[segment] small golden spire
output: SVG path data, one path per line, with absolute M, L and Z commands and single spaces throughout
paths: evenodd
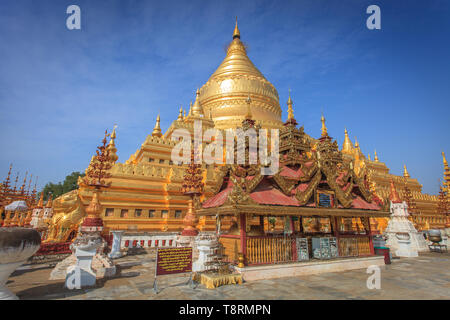
M 443 158 L 443 162 L 444 166 L 448 166 L 447 160 L 446 159 L 445 154 L 442 150 L 442 154 L 441 152 Z
M 183 118 L 187 117 L 186 116 L 186 110 L 184 110 L 184 113 Z
M 110 136 L 110 140 L 109 145 L 111 146 L 115 146 L 116 132 L 117 125 L 115 124 L 113 128 L 113 130 Z
M 181 121 L 182 119 L 183 121 L 183 111 L 182 107 L 180 107 L 179 114 L 177 120 Z
M 347 129 L 345 128 L 344 132 L 345 136 L 343 145 L 342 150 L 342 152 L 349 154 L 352 153 L 354 146 L 353 148 L 353 144 L 350 139 L 348 133 Z
M 323 115 L 323 113 L 321 117 L 322 127 L 321 129 L 322 133 L 322 137 L 328 136 L 327 129 L 325 125 L 325 119 Z
M 355 138 L 355 148 L 359 148 L 359 144 L 356 137 Z
M 158 114 L 156 121 L 156 123 L 152 133 L 152 136 L 161 137 L 162 135 L 160 125 L 160 115 Z
M 43 208 L 43 203 L 44 193 L 42 190 L 40 197 L 40 198 L 39 200 L 36 208 Z
M 247 106 L 247 112 L 245 118 L 246 119 L 250 119 L 250 120 L 252 119 L 251 106 L 250 106 L 252 101 L 250 96 L 249 94 L 246 100 Z
M 238 28 L 237 17 L 236 15 L 236 23 L 235 28 L 233 34 L 233 39 L 238 38 L 240 39 L 240 32 Z
M 52 193 L 49 193 L 49 197 L 48 199 L 45 207 L 48 208 L 52 208 Z
M 287 102 L 288 108 L 288 120 L 291 121 L 296 119 L 294 119 L 293 108 L 293 102 L 291 98 L 291 89 L 289 89 L 289 97 Z
M 190 106 L 188 114 L 188 116 L 191 116 L 192 115 L 192 111 L 193 105 L 191 100 L 190 102 Z
M 118 159 L 117 153 L 116 155 L 117 150 L 115 146 L 116 132 L 117 125 L 115 124 L 112 132 L 110 136 L 111 139 L 110 140 L 108 147 L 110 159 L 114 162 L 116 162 Z
M 400 203 L 403 201 L 401 201 L 399 196 L 395 188 L 394 183 L 392 177 L 390 180 L 390 195 L 389 199 L 390 199 L 392 203 Z
M 371 161 L 371 157 L 369 153 L 367 157 L 369 161 Z
M 200 104 L 199 99 L 200 93 L 199 89 L 197 89 L 196 94 L 196 99 L 192 108 L 192 114 L 196 116 L 200 116 L 203 115 L 203 110 Z
M 376 150 L 374 152 L 374 160 L 375 162 L 379 162 L 379 161 Z
M 406 178 L 410 178 L 410 176 L 407 170 L 406 165 L 404 165 L 404 169 L 403 176 Z

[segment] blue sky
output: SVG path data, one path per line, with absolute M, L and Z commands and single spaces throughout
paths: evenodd
M 5 178 L 10 162 L 23 175 L 26 170 L 39 176 L 39 187 L 50 181 L 57 182 L 73 171 L 84 171 L 102 138 L 105 129 L 118 125 L 116 144 L 120 161 L 124 162 L 137 149 L 152 130 L 159 111 L 163 131 L 176 119 L 180 105 L 186 108 L 195 95 L 195 90 L 206 82 L 225 56 L 224 47 L 231 40 L 235 16 L 238 15 L 241 39 L 249 45 L 249 56 L 257 67 L 278 90 L 285 119 L 288 89 L 292 88 L 295 116 L 308 134 L 319 138 L 321 111 L 325 114 L 329 134 L 342 145 L 345 126 L 353 141 L 356 136 L 364 154 L 371 153 L 376 149 L 380 160 L 386 163 L 393 174 L 401 174 L 404 163 L 413 178 L 417 178 L 427 193 L 438 193 L 438 180 L 443 176 L 441 150 L 450 155 L 449 107 L 450 95 L 450 6 L 448 1 L 316 1 L 141 1 L 81 1 L 22 1 L 2 0 L 0 4 L 0 151 L 0 179 Z M 81 30 L 67 30 L 66 25 L 66 7 L 74 3 L 81 7 Z M 367 30 L 366 25 L 366 7 L 375 3 L 381 7 L 381 30 Z

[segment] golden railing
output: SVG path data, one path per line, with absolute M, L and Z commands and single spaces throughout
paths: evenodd
M 344 237 L 339 239 L 339 256 L 343 257 L 360 256 L 371 255 L 370 242 L 369 237 Z
M 246 243 L 247 247 L 247 264 L 261 264 L 283 262 L 289 262 L 294 261 L 292 245 L 293 239 L 289 237 L 259 237 L 255 238 L 248 238 Z

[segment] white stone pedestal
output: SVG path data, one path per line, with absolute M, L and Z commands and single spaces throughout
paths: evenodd
M 123 254 L 121 251 L 121 246 L 122 238 L 124 231 L 115 230 L 110 232 L 113 234 L 113 241 L 111 251 L 108 255 L 109 258 L 119 258 L 123 256 Z
M 96 276 L 95 272 L 91 269 L 92 261 L 98 249 L 98 245 L 91 245 L 90 247 L 78 248 L 75 249 L 75 255 L 77 259 L 76 265 L 67 267 L 66 276 L 65 286 L 69 289 L 81 289 L 82 287 L 91 286 L 95 285 L 96 281 Z
M 208 239 L 204 239 L 198 238 L 200 239 L 196 239 L 196 244 L 199 254 L 198 259 L 193 263 L 192 270 L 194 272 L 201 272 L 206 270 L 207 268 L 205 264 L 205 263 L 210 261 L 211 257 L 215 254 L 215 250 L 216 250 L 218 246 L 218 242 L 217 239 L 212 238 Z
M 408 233 L 397 233 L 396 236 L 397 240 L 398 248 L 395 252 L 395 255 L 399 257 L 416 257 L 418 256 L 418 252 L 411 244 L 410 237 Z
M 77 255 L 77 249 L 90 252 L 95 246 L 95 253 L 91 259 L 90 268 L 98 279 L 114 276 L 116 272 L 116 268 L 111 261 L 103 252 L 104 247 L 106 244 L 99 234 L 85 234 L 78 235 L 71 247 L 73 254 L 57 264 L 50 274 L 50 280 L 67 280 L 67 275 L 69 271 L 72 272 L 76 269 L 70 268 L 71 267 L 79 266 L 79 259 Z M 80 251 L 80 257 L 83 257 L 88 254 Z M 80 262 L 84 265 L 84 262 Z

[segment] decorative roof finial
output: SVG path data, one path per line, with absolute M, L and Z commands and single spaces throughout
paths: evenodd
M 162 135 L 160 125 L 160 115 L 158 114 L 156 121 L 156 123 L 152 133 L 152 136 L 161 137 Z
M 181 105 L 180 107 L 179 114 L 177 120 L 181 121 L 182 119 L 183 121 L 183 109 Z
M 111 146 L 115 146 L 116 132 L 117 124 L 114 124 L 113 130 L 110 136 L 110 140 L 109 145 Z
M 444 166 L 448 166 L 448 163 L 445 156 L 445 154 L 442 150 L 442 154 L 441 152 L 443 158 L 443 162 Z
M 321 117 L 322 126 L 321 130 L 322 132 L 321 136 L 324 137 L 328 136 L 327 129 L 325 125 L 325 119 L 323 115 L 323 113 Z
M 240 39 L 240 32 L 238 28 L 237 17 L 236 15 L 236 23 L 233 35 L 233 39 L 238 38 Z
M 289 97 L 287 102 L 288 108 L 288 121 L 296 120 L 294 119 L 293 108 L 293 102 L 291 98 L 291 89 L 289 89 Z
M 367 157 L 369 161 L 371 161 L 371 157 L 369 153 L 367 156 Z
M 410 176 L 407 170 L 406 165 L 404 165 L 404 169 L 403 176 L 406 178 L 410 178 Z
M 374 152 L 374 160 L 375 162 L 379 162 L 379 161 L 376 150 Z

